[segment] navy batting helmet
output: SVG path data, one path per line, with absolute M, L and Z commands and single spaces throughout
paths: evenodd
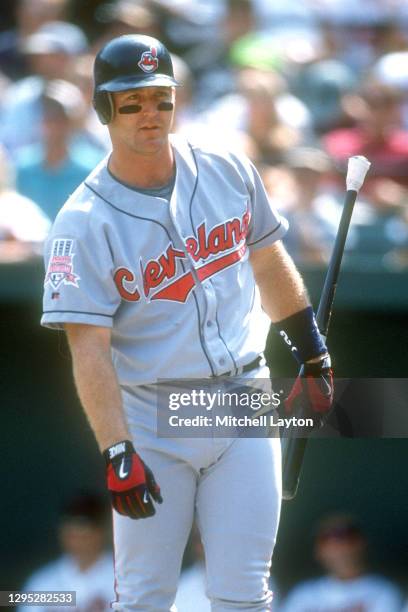
M 179 83 L 175 80 L 172 62 L 169 52 L 163 44 L 153 37 L 132 34 L 121 36 L 110 41 L 100 50 L 96 57 L 94 65 L 94 87 L 93 104 L 100 120 L 104 125 L 112 121 L 114 110 L 113 101 L 110 93 L 151 86 L 179 86 Z

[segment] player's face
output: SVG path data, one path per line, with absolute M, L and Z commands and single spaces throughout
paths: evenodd
M 114 117 L 109 126 L 113 147 L 124 146 L 139 154 L 150 155 L 157 153 L 168 143 L 168 136 L 172 124 L 174 111 L 158 110 L 158 105 L 162 102 L 174 102 L 174 88 L 168 87 L 147 87 L 113 93 L 115 109 Z M 123 114 L 119 112 L 122 107 L 136 106 L 140 107 L 140 111 Z

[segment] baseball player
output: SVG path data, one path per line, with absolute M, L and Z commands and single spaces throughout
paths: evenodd
M 351 516 L 339 514 L 326 517 L 319 525 L 314 546 L 314 555 L 325 571 L 325 575 L 300 583 L 290 592 L 279 611 L 284 612 L 351 612 L 401 612 L 401 594 L 393 583 L 381 576 L 369 572 L 367 560 L 367 540 L 358 522 Z
M 242 610 L 269 611 L 272 597 L 267 585 L 280 508 L 281 468 L 278 438 L 160 437 L 156 431 L 156 397 L 160 379 L 195 379 L 224 380 L 236 376 L 264 379 L 269 375 L 261 354 L 271 318 L 300 362 L 305 363 L 304 377 L 296 383 L 288 410 L 297 396 L 309 394 L 312 410 L 327 411 L 331 401 L 331 372 L 327 350 L 318 332 L 302 281 L 280 242 L 288 225 L 271 206 L 256 170 L 247 159 L 227 151 L 200 146 L 170 134 L 177 84 L 168 50 L 155 38 L 129 34 L 109 41 L 96 56 L 94 104 L 100 120 L 108 127 L 113 151 L 69 198 L 57 217 L 47 243 L 43 325 L 66 329 L 77 390 L 107 465 L 107 485 L 112 495 L 114 527 L 116 610 L 170 611 L 173 607 L 184 549 L 195 513 L 206 553 L 207 592 L 213 611 Z
M 66 502 L 62 508 L 58 528 L 58 538 L 62 553 L 59 557 L 34 572 L 23 586 L 23 591 L 75 591 L 75 607 L 68 605 L 44 603 L 34 607 L 35 612 L 109 612 L 114 592 L 113 581 L 112 553 L 104 548 L 107 538 L 107 509 L 104 497 L 91 493 L 84 492 L 75 495 Z M 32 612 L 33 604 L 18 606 L 17 612 Z

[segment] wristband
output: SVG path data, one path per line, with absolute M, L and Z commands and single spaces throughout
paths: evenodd
M 328 353 L 327 348 L 320 334 L 312 307 L 308 307 L 274 324 L 275 328 L 288 346 L 296 360 L 301 364 L 305 363 L 309 360 Z

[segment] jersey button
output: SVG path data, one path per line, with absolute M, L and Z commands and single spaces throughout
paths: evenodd
M 213 321 L 207 321 L 206 325 L 208 326 L 206 327 L 211 327 L 213 323 L 211 322 Z
M 225 365 L 225 360 L 224 358 L 220 358 L 219 363 L 221 366 Z

